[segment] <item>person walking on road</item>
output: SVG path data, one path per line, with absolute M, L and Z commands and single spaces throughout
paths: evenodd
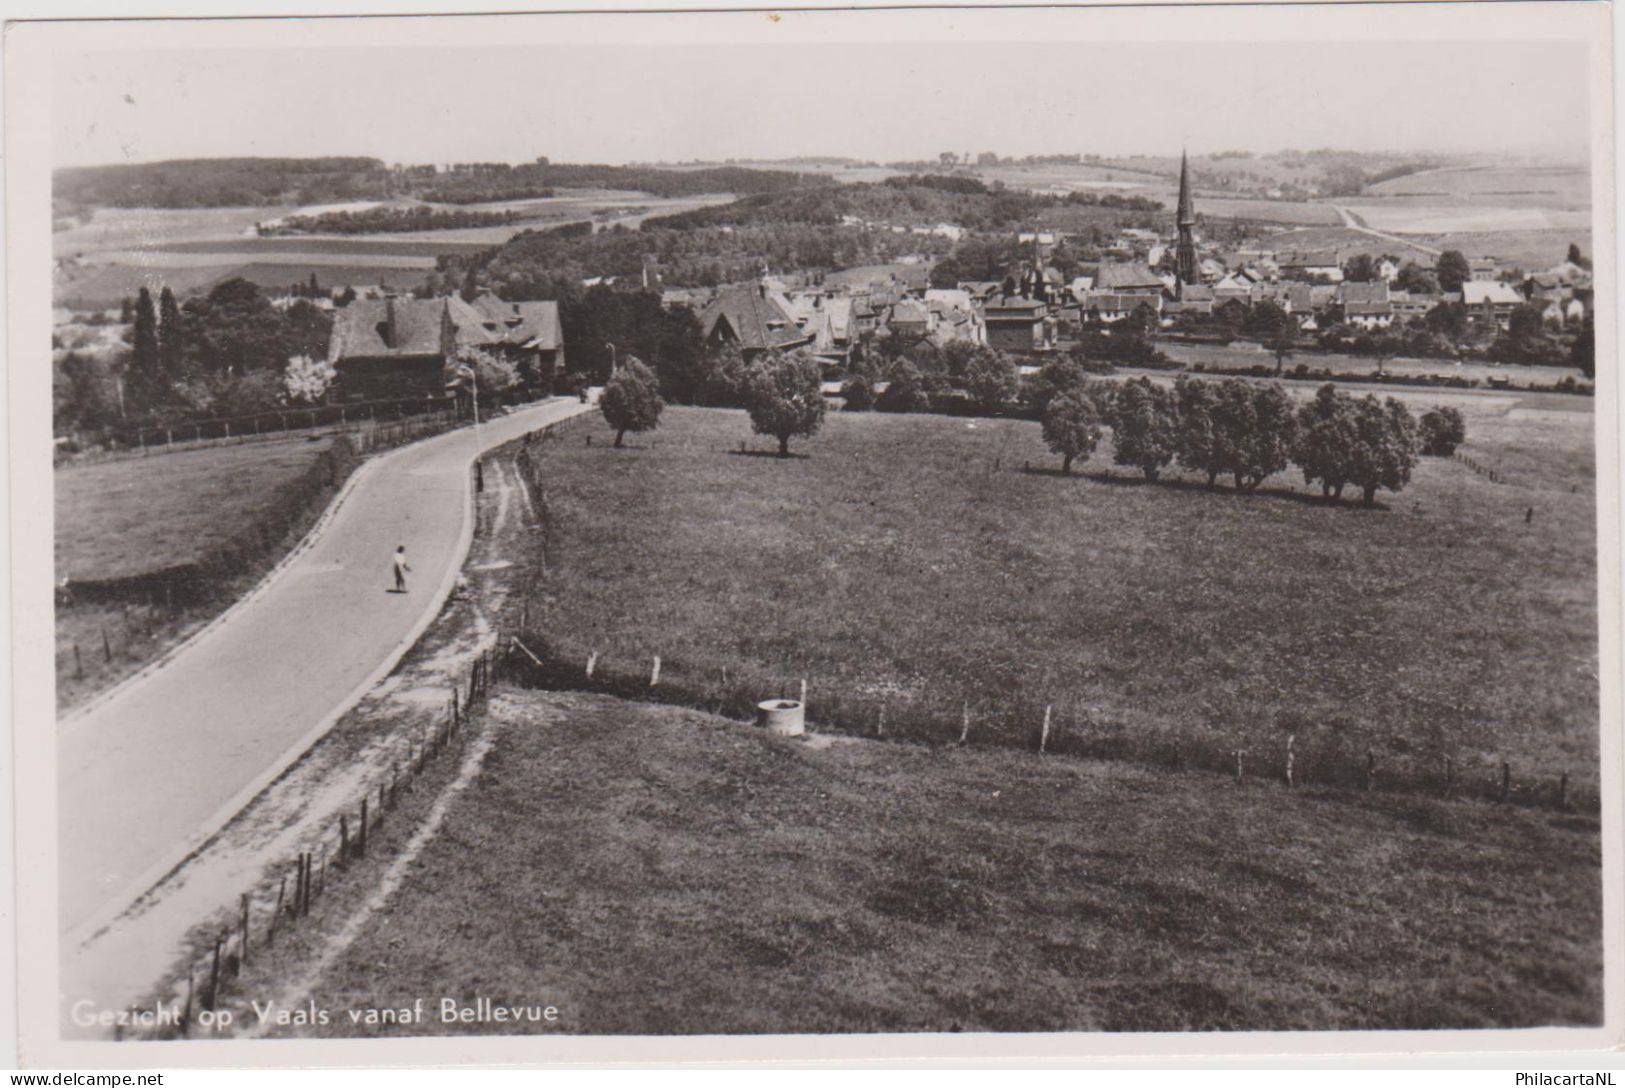
M 395 592 L 406 593 L 407 591 L 405 574 L 411 570 L 406 558 L 404 545 L 399 545 L 393 557 L 393 565 L 395 585 Z

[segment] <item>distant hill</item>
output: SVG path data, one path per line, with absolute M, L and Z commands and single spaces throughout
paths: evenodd
M 323 204 L 410 197 L 436 202 L 463 204 L 550 196 L 558 188 L 598 188 L 636 190 L 666 197 L 719 193 L 755 194 L 834 184 L 828 176 L 727 166 L 677 170 L 595 164 L 529 163 L 468 163 L 441 171 L 432 166 L 388 166 L 373 157 L 331 157 L 327 158 L 241 158 L 195 159 L 59 169 L 54 173 L 54 199 L 58 217 L 93 207 L 181 208 Z
M 105 207 L 183 208 L 325 203 L 380 198 L 389 192 L 391 173 L 378 159 L 359 157 L 322 158 L 240 158 L 194 159 L 58 169 L 53 176 L 53 196 L 59 214 L 82 208 Z

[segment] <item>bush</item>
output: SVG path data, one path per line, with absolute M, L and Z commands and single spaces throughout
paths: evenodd
M 929 383 L 920 370 L 905 359 L 894 366 L 886 389 L 880 394 L 875 403 L 876 410 L 895 413 L 928 412 L 932 406 Z
M 871 383 L 864 375 L 858 375 L 853 377 L 844 384 L 841 391 L 845 411 L 869 411 L 875 407 L 875 397 Z
M 1465 439 L 1465 421 L 1460 411 L 1454 407 L 1444 406 L 1429 410 L 1420 419 L 1421 453 L 1432 456 L 1451 456 Z

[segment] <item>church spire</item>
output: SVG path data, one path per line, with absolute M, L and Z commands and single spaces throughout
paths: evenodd
M 1195 224 L 1195 217 L 1189 182 L 1188 159 L 1186 152 L 1182 149 L 1182 154 L 1177 211 L 1177 224 L 1181 226 Z
M 1188 155 L 1182 150 L 1179 191 L 1176 215 L 1177 239 L 1175 255 L 1176 274 L 1181 287 L 1198 282 L 1197 261 L 1194 237 L 1196 219 L 1189 181 Z

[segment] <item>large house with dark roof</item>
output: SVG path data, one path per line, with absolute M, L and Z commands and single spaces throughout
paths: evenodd
M 557 302 L 506 302 L 486 293 L 470 303 L 457 296 L 428 299 L 392 296 L 379 299 L 358 299 L 336 312 L 327 359 L 336 371 L 336 394 L 344 400 L 394 399 L 444 393 L 448 362 L 464 347 L 476 347 L 514 362 L 522 380 L 529 384 L 549 382 L 564 366 L 564 349 Z
M 767 352 L 791 350 L 813 344 L 816 334 L 804 331 L 786 304 L 779 302 L 779 293 L 772 291 L 766 283 L 738 285 L 725 289 L 703 309 L 700 315 L 702 337 L 707 347 L 713 348 L 728 344 L 737 345 L 743 357 L 749 361 Z

